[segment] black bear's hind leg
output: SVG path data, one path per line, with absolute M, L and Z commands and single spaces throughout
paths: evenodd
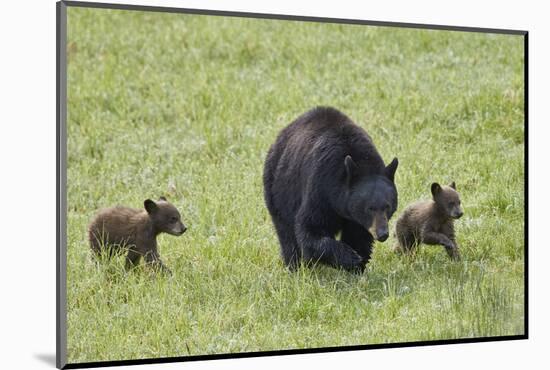
M 298 268 L 301 257 L 301 252 L 298 246 L 294 232 L 294 228 L 289 226 L 279 220 L 273 219 L 273 220 L 281 247 L 281 255 L 285 264 L 289 269 L 289 270 L 294 271 Z

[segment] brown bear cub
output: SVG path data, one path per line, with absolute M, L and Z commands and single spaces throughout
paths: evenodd
M 453 260 L 460 260 L 459 247 L 455 239 L 454 228 L 453 222 L 463 215 L 460 198 L 453 181 L 449 186 L 441 186 L 436 182 L 431 185 L 431 191 L 433 196 L 433 200 L 425 201 L 421 201 L 408 206 L 403 213 L 398 219 L 396 225 L 396 235 L 398 240 L 398 244 L 395 248 L 397 252 L 412 253 L 420 243 L 431 245 L 442 245 Z
M 171 272 L 162 262 L 158 253 L 156 239 L 157 235 L 163 232 L 178 236 L 183 234 L 186 230 L 186 226 L 182 223 L 180 214 L 176 208 L 162 196 L 158 202 L 148 199 L 144 201 L 144 209 L 137 209 L 119 206 L 100 210 L 91 222 L 89 228 L 89 240 L 92 249 L 98 257 L 105 253 L 109 256 L 122 251 L 128 251 L 126 259 L 126 269 L 136 266 L 143 255 L 145 261 L 156 269 L 170 274 Z

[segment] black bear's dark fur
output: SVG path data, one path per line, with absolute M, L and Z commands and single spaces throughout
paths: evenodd
M 353 271 L 362 271 L 369 260 L 374 239 L 385 241 L 388 236 L 388 221 L 397 208 L 397 192 L 394 182 L 394 176 L 398 163 L 396 158 L 386 167 L 368 134 L 337 109 L 326 107 L 318 107 L 304 114 L 282 130 L 267 154 L 263 175 L 265 200 L 273 221 L 280 242 L 282 257 L 286 265 L 293 271 L 302 260 L 308 264 L 317 262 Z M 338 232 L 342 232 L 340 241 L 334 239 Z

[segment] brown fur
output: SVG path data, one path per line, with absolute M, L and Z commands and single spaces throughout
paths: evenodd
M 156 239 L 157 235 L 163 232 L 178 236 L 186 232 L 186 227 L 181 221 L 181 217 L 176 208 L 163 197 L 156 202 L 149 199 L 144 201 L 144 209 L 137 209 L 119 206 L 100 210 L 89 225 L 89 238 L 91 249 L 99 256 L 106 252 L 110 255 L 127 250 L 126 267 L 128 269 L 138 264 L 142 255 L 146 262 L 157 268 L 169 273 L 171 272 L 162 262 L 158 253 Z
M 421 243 L 432 245 L 442 245 L 452 259 L 458 260 L 460 258 L 459 247 L 455 239 L 454 226 L 454 220 L 460 218 L 463 213 L 460 203 L 460 198 L 454 182 L 447 186 L 441 186 L 434 182 L 431 187 L 433 200 L 425 201 L 421 201 L 408 206 L 397 220 L 396 229 L 396 234 L 398 243 L 395 249 L 400 252 L 409 253 L 414 252 L 417 246 Z

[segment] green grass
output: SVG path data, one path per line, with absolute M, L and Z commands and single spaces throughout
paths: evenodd
M 169 14 L 70 8 L 68 12 L 68 351 L 69 362 L 109 360 L 478 337 L 524 334 L 524 131 L 523 38 L 517 36 Z M 455 225 L 464 260 L 452 264 L 441 247 L 423 247 L 414 259 L 401 258 L 391 251 L 395 238 L 376 244 L 373 259 L 363 276 L 323 267 L 288 273 L 280 260 L 278 243 L 263 199 L 261 174 L 265 155 L 280 129 L 303 112 L 317 105 L 330 105 L 339 108 L 369 132 L 386 162 L 395 156 L 401 161 L 395 177 L 399 192 L 399 211 L 412 201 L 429 197 L 430 183 L 456 181 L 466 213 Z M 143 268 L 125 275 L 122 257 L 96 266 L 87 243 L 86 226 L 97 209 L 118 204 L 141 208 L 144 199 L 166 195 L 180 210 L 189 229 L 182 237 L 159 236 L 160 253 L 174 276 L 155 276 Z

